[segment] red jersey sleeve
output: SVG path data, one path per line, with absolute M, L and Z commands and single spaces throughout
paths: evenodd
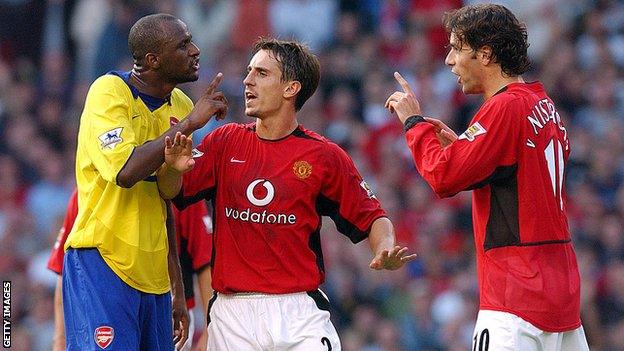
M 319 214 L 331 217 L 339 232 L 347 236 L 352 242 L 357 243 L 367 238 L 373 222 L 377 219 L 386 215 L 379 202 L 366 182 L 362 178 L 349 156 L 339 147 L 335 144 L 329 142 L 330 148 L 327 180 L 321 190 L 319 202 Z
M 185 245 L 178 245 L 179 249 L 185 249 L 191 261 L 193 271 L 197 271 L 209 264 L 210 264 L 212 255 L 212 233 L 209 229 L 211 226 L 211 221 L 205 201 L 201 201 L 192 205 L 181 211 L 176 211 L 175 215 L 176 225 L 176 233 L 180 239 L 185 241 Z
M 406 138 L 416 166 L 419 172 L 439 197 L 450 197 L 461 191 L 478 188 L 486 185 L 500 177 L 505 176 L 505 167 L 514 165 L 517 161 L 517 156 L 514 151 L 520 138 L 519 127 L 510 117 L 518 114 L 511 113 L 514 108 L 513 101 L 508 101 L 494 97 L 488 101 L 473 119 L 469 128 L 453 143 L 443 148 L 436 137 L 433 125 L 422 121 L 407 131 Z
M 64 254 L 63 248 L 67 238 L 73 227 L 78 211 L 77 194 L 77 190 L 75 189 L 71 196 L 67 206 L 66 213 L 63 224 L 59 231 L 56 241 L 51 251 L 51 254 L 47 264 L 47 268 L 60 275 L 62 273 Z

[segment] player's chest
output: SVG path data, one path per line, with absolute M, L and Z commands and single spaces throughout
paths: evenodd
M 225 197 L 237 202 L 247 202 L 251 205 L 262 207 L 299 201 L 314 202 L 321 189 L 328 170 L 323 158 L 319 157 L 318 150 L 287 145 L 264 144 L 260 143 L 246 146 L 228 147 L 221 156 L 218 184 L 219 190 Z
M 138 104 L 132 108 L 132 119 L 131 121 L 136 140 L 141 143 L 156 139 L 172 126 L 185 117 L 186 113 L 175 108 L 173 106 L 165 105 L 154 111 L 150 111 L 147 107 Z

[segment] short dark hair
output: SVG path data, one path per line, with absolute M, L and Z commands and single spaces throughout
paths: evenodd
M 135 61 L 139 61 L 143 59 L 148 52 L 160 53 L 163 46 L 169 37 L 170 33 L 169 34 L 164 23 L 178 21 L 178 18 L 169 14 L 160 13 L 145 16 L 141 18 L 131 27 L 128 38 L 128 44 L 131 55 Z
M 310 50 L 306 45 L 293 41 L 284 41 L 272 38 L 259 38 L 254 45 L 252 56 L 261 50 L 266 50 L 271 52 L 280 65 L 282 73 L 281 81 L 284 82 L 292 80 L 300 81 L 301 87 L 295 101 L 295 110 L 299 111 L 307 100 L 313 95 L 317 88 L 320 78 L 320 64 L 318 59 Z
M 530 68 L 530 62 L 527 51 L 528 47 L 526 25 L 520 22 L 511 11 L 502 5 L 492 4 L 479 4 L 465 7 L 446 13 L 444 19 L 444 25 L 448 33 L 454 33 L 461 44 L 466 43 L 474 50 L 487 46 L 491 47 L 494 62 L 499 63 L 503 72 L 508 75 L 513 76 L 521 75 Z

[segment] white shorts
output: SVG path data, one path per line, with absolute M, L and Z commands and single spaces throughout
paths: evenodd
M 545 332 L 519 317 L 513 314 L 505 312 L 486 310 L 479 310 L 472 342 L 472 351 L 589 351 L 584 331 L 582 326 L 576 329 L 566 332 Z
M 245 294 L 215 294 L 209 305 L 208 350 L 231 350 L 235 351 L 246 350 L 275 350 L 308 351 L 320 350 L 327 351 L 341 351 L 341 345 L 336 331 L 330 320 L 329 303 L 325 294 L 319 291 L 276 295 L 255 293 Z
M 180 350 L 183 351 L 191 351 L 193 342 L 193 338 L 195 330 L 195 321 L 194 314 L 191 308 L 188 310 L 189 316 L 189 327 L 188 338 L 185 343 Z

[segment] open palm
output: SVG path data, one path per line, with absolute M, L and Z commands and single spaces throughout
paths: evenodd
M 192 169 L 195 163 L 192 156 L 192 138 L 186 136 L 178 132 L 172 141 L 169 137 L 165 137 L 165 161 L 167 165 L 181 173 L 187 172 Z

